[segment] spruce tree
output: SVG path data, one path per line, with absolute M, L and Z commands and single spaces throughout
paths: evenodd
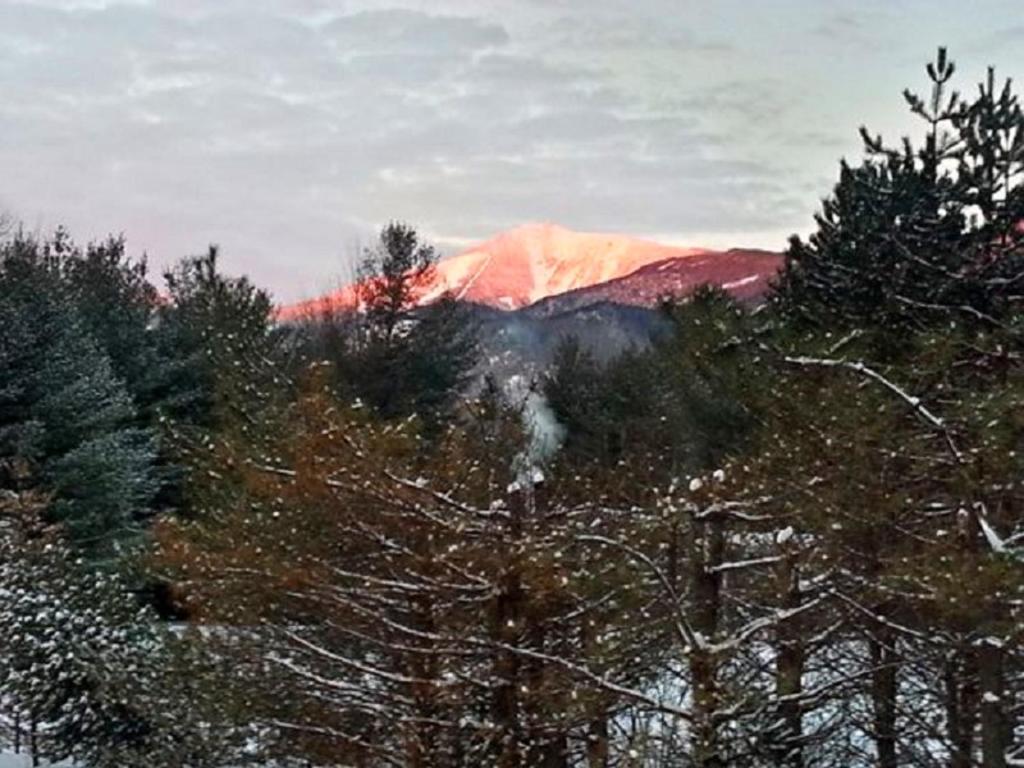
M 281 335 L 274 325 L 272 301 L 268 293 L 254 286 L 246 277 L 229 277 L 219 269 L 217 248 L 211 247 L 205 255 L 185 259 L 165 275 L 169 293 L 167 302 L 159 308 L 154 333 L 159 357 L 165 361 L 164 374 L 154 400 L 166 449 L 163 465 L 167 479 L 160 501 L 185 515 L 201 516 L 214 500 L 235 493 L 231 477 L 219 476 L 211 483 L 205 473 L 223 441 L 238 439 L 252 445 L 260 443 L 281 402 L 288 398 L 289 386 L 280 366 Z
M 159 354 L 167 363 L 166 375 L 155 393 L 156 406 L 163 415 L 179 424 L 211 428 L 230 412 L 233 402 L 259 385 L 251 377 L 254 368 L 262 366 L 274 353 L 273 306 L 269 293 L 257 288 L 245 277 L 228 277 L 219 270 L 217 247 L 211 246 L 205 255 L 186 258 L 165 275 L 169 299 L 159 309 L 156 320 L 156 342 Z
M 124 237 L 110 237 L 82 248 L 72 245 L 65 234 L 59 230 L 56 237 L 62 248 L 61 274 L 85 328 L 110 359 L 113 371 L 130 392 L 142 417 L 149 419 L 154 389 L 158 386 L 165 362 L 156 355 L 152 325 L 159 303 L 157 290 L 149 281 L 145 259 L 133 260 L 127 255 Z
M 48 516 L 65 526 L 75 542 L 95 556 L 108 556 L 137 535 L 156 487 L 153 471 L 154 446 L 151 434 L 135 425 L 135 409 L 129 393 L 115 376 L 109 358 L 89 334 L 72 297 L 59 277 L 59 247 L 19 236 L 0 251 L 0 322 L 7 331 L 0 339 L 0 461 L 0 477 L 7 488 L 40 488 L 53 495 Z
M 28 743 L 33 759 L 64 760 L 92 768 L 120 768 L 129 764 L 159 768 L 240 764 L 227 756 L 237 733 L 225 711 L 211 698 L 209 684 L 216 674 L 222 692 L 227 686 L 212 660 L 201 657 L 190 636 L 178 637 L 158 622 L 156 616 L 136 600 L 127 583 L 116 572 L 91 568 L 67 544 L 59 530 L 44 525 L 45 495 L 8 493 L 0 496 L 0 692 L 6 716 L 13 715 L 19 729 L 29 733 Z

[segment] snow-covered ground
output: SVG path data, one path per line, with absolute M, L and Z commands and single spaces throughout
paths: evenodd
M 33 764 L 31 756 L 25 753 L 18 754 L 0 749 L 0 768 L 32 768 Z M 70 763 L 64 762 L 54 764 L 41 759 L 37 764 L 44 767 L 57 768 L 72 768 Z

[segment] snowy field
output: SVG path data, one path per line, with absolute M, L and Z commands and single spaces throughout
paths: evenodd
M 32 768 L 33 764 L 31 756 L 25 753 L 18 754 L 0 749 L 0 768 Z M 36 765 L 43 767 L 58 768 L 72 768 L 70 763 L 64 762 L 54 764 L 41 759 Z

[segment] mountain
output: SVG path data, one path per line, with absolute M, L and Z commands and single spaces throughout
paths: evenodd
M 644 266 L 625 276 L 544 298 L 531 306 L 525 311 L 537 316 L 556 315 L 591 305 L 603 303 L 647 307 L 655 306 L 664 297 L 685 295 L 704 284 L 715 284 L 742 301 L 753 301 L 765 295 L 771 282 L 783 265 L 783 255 L 773 252 L 750 249 L 733 249 L 723 252 L 707 251 L 696 255 L 669 259 Z
M 646 265 L 672 258 L 683 258 L 702 253 L 701 249 L 669 246 L 645 240 L 610 234 L 576 232 L 553 224 L 531 224 L 505 232 L 460 254 L 438 263 L 440 282 L 458 298 L 504 309 L 518 309 L 544 298 L 625 276 Z
M 554 224 L 544 223 L 524 225 L 500 234 L 457 255 L 443 259 L 437 264 L 437 282 L 420 300 L 425 304 L 448 290 L 458 299 L 506 310 L 519 309 L 543 298 L 624 276 L 647 264 L 704 253 L 702 249 L 670 246 L 622 235 L 576 232 Z M 286 320 L 329 306 L 345 307 L 354 304 L 355 296 L 349 286 L 326 296 L 282 308 L 279 315 Z
M 781 266 L 781 256 L 764 252 L 743 250 L 716 252 L 700 248 L 673 246 L 617 234 L 578 232 L 550 223 L 524 225 L 508 231 L 437 263 L 437 280 L 418 300 L 424 305 L 447 291 L 460 300 L 510 312 L 564 296 L 567 304 L 550 306 L 549 313 L 606 301 L 650 307 L 667 294 L 685 293 L 705 281 L 722 285 L 744 299 L 763 293 L 769 279 Z M 352 307 L 355 303 L 355 293 L 350 286 L 317 299 L 281 308 L 278 315 L 285 321 L 329 308 Z

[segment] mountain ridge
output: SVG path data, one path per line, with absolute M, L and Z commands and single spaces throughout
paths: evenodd
M 603 302 L 630 306 L 653 307 L 667 298 L 687 295 L 703 284 L 715 285 L 729 293 L 737 300 L 745 302 L 757 301 L 766 294 L 784 262 L 783 254 L 761 249 L 734 248 L 724 251 L 707 251 L 697 256 L 680 259 L 674 258 L 646 265 L 627 275 L 604 282 L 576 289 L 541 299 L 523 310 L 536 315 L 551 315 Z
M 746 263 L 737 267 L 735 253 L 771 254 L 753 249 L 714 251 L 704 248 L 662 244 L 652 240 L 613 233 L 579 232 L 551 223 L 530 223 L 505 231 L 436 263 L 437 280 L 418 297 L 417 304 L 428 304 L 446 293 L 460 300 L 514 312 L 562 296 L 574 295 L 575 306 L 592 291 L 595 301 L 618 295 L 630 304 L 651 306 L 664 295 L 687 292 L 699 282 L 723 284 L 750 276 L 752 289 L 738 291 L 747 299 L 753 292 L 766 290 L 769 278 L 781 267 L 782 256 L 774 253 L 775 260 L 746 259 Z M 279 318 L 288 320 L 333 309 L 355 308 L 358 300 L 351 285 L 323 296 L 279 308 Z M 665 290 L 658 290 L 659 275 L 650 269 L 660 264 Z M 737 269 L 756 270 L 737 277 Z M 721 260 L 723 270 L 714 269 L 715 260 Z M 596 288 L 603 285 L 608 287 L 604 293 Z M 622 283 L 632 277 L 634 283 Z

